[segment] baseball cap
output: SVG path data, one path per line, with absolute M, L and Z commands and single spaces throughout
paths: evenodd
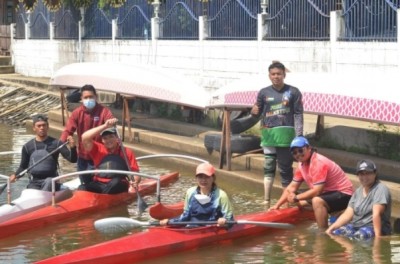
M 115 127 L 112 127 L 108 128 L 104 130 L 100 133 L 100 136 L 104 136 L 110 134 L 116 134 L 116 130 Z
M 196 169 L 196 176 L 202 174 L 209 176 L 215 175 L 214 174 L 215 172 L 215 168 L 209 163 L 201 163 L 203 164 L 198 165 Z
M 290 145 L 291 150 L 293 148 L 299 147 L 297 148 L 302 148 L 302 147 L 310 145 L 308 141 L 305 137 L 301 136 L 297 136 L 299 137 L 295 137 L 292 141 Z
M 48 123 L 48 119 L 45 115 L 41 114 L 40 114 L 33 116 L 32 120 L 33 124 L 33 125 L 38 122 L 40 121 L 44 121 L 44 122 Z
M 362 160 L 357 163 L 356 174 L 357 174 L 362 171 L 376 172 L 376 166 L 374 162 L 370 160 L 366 159 L 364 160 Z

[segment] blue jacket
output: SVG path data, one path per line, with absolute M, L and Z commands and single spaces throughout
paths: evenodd
M 184 206 L 184 210 L 181 216 L 177 218 L 170 219 L 169 223 L 173 224 L 173 222 L 190 221 L 216 221 L 222 217 L 229 221 L 234 220 L 233 215 L 233 209 L 229 199 L 226 193 L 222 190 L 217 187 L 214 187 L 209 196 L 211 198 L 209 202 L 205 204 L 201 204 L 195 197 L 196 194 L 200 194 L 199 187 L 195 186 L 188 189 L 186 193 Z

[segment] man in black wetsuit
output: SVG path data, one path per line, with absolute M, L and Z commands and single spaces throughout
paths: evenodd
M 21 177 L 20 173 L 29 168 L 28 172 L 31 176 L 30 181 L 27 187 L 28 188 L 49 191 L 51 191 L 51 178 L 58 176 L 58 159 L 60 152 L 64 158 L 73 163 L 76 163 L 77 159 L 77 153 L 75 143 L 72 136 L 68 136 L 68 147 L 65 145 L 51 155 L 49 154 L 61 146 L 63 142 L 48 135 L 49 125 L 47 117 L 40 114 L 33 117 L 33 130 L 35 133 L 35 137 L 26 143 L 22 148 L 20 165 L 15 174 L 10 176 L 10 181 L 15 182 L 17 178 Z M 57 183 L 55 188 L 59 190 L 61 184 Z

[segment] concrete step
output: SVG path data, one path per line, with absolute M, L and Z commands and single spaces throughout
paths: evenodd
M 11 64 L 11 57 L 9 56 L 0 56 L 0 66 L 10 66 Z
M 15 73 L 15 69 L 14 66 L 6 66 L 2 65 L 4 66 L 0 66 L 0 74 L 8 74 Z

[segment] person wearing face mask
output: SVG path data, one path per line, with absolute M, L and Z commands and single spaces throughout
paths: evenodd
M 298 203 L 299 206 L 311 206 L 314 212 L 317 224 L 320 229 L 328 228 L 328 214 L 335 212 L 340 212 L 346 208 L 353 192 L 353 187 L 352 183 L 341 168 L 336 163 L 324 156 L 316 152 L 316 149 L 311 147 L 308 141 L 305 137 L 299 136 L 293 139 L 290 146 L 290 150 L 294 159 L 298 161 L 298 166 L 296 170 L 292 181 L 284 190 L 279 200 L 270 210 L 275 210 L 287 202 L 292 203 Z M 304 181 L 310 189 L 299 194 L 297 192 Z
M 87 150 L 83 147 L 82 140 L 82 134 L 90 129 L 104 124 L 106 120 L 114 118 L 112 112 L 107 108 L 97 102 L 97 98 L 96 89 L 91 85 L 84 85 L 80 91 L 82 104 L 73 111 L 61 135 L 60 140 L 65 141 L 70 136 L 72 136 L 76 131 L 78 138 L 78 152 L 77 171 L 91 170 L 94 169 L 93 162 Z M 82 184 L 88 183 L 92 181 L 92 175 L 84 174 L 79 176 Z M 99 134 L 93 139 L 97 142 L 101 143 L 101 136 Z
M 219 226 L 225 226 L 227 221 L 231 221 L 234 220 L 233 215 L 233 211 L 231 203 L 226 193 L 217 186 L 215 182 L 215 168 L 209 163 L 202 163 L 196 167 L 196 178 L 197 186 L 192 187 L 187 190 L 184 203 L 184 211 L 181 216 L 171 219 L 164 219 L 159 222 L 162 225 L 174 224 L 174 222 L 191 221 L 217 221 Z

